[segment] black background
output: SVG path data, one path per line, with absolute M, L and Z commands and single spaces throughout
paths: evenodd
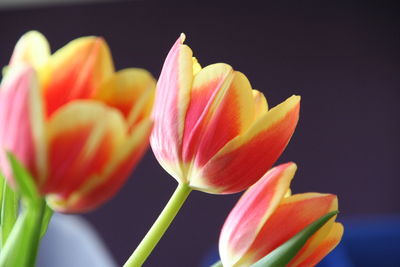
M 399 122 L 400 58 L 400 9 L 393 3 L 382 1 L 371 2 L 285 1 L 278 5 L 253 6 L 230 2 L 205 2 L 157 4 L 138 1 L 9 10 L 0 11 L 0 64 L 7 64 L 15 43 L 24 32 L 35 28 L 45 34 L 50 41 L 53 51 L 74 38 L 86 35 L 99 35 L 105 37 L 111 48 L 117 69 L 128 67 L 144 67 L 158 77 L 166 54 L 181 32 L 187 35 L 186 43 L 190 45 L 202 66 L 218 62 L 226 62 L 247 75 L 254 88 L 264 91 L 270 106 L 274 106 L 293 94 L 302 95 L 300 122 L 291 142 L 278 162 L 295 161 L 300 166 L 292 186 L 294 192 L 330 192 L 339 195 L 341 217 L 371 214 L 376 215 L 400 212 L 399 175 L 400 126 Z M 109 202 L 97 210 L 85 215 L 103 237 L 118 262 L 122 264 L 144 235 L 174 190 L 176 183 L 158 164 L 149 150 L 124 188 Z M 148 266 L 197 266 L 206 250 L 216 243 L 221 225 L 239 195 L 217 196 L 194 192 L 148 261 Z

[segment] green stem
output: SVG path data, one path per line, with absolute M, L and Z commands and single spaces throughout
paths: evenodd
M 151 253 L 154 248 L 157 244 L 166 231 L 180 209 L 192 190 L 187 184 L 179 184 L 177 188 L 165 207 L 151 228 L 133 253 L 123 267 L 138 267 L 142 265 Z

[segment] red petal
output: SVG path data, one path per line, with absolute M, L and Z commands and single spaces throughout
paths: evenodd
M 55 114 L 49 122 L 48 130 L 49 154 L 49 176 L 42 193 L 49 194 L 55 194 L 62 198 L 68 198 L 70 194 L 79 189 L 88 179 L 94 175 L 100 175 L 116 151 L 116 149 L 124 139 L 126 132 L 126 128 L 121 114 L 100 103 L 92 101 L 74 101 L 61 109 Z
M 191 181 L 191 185 L 200 190 L 213 193 L 220 193 L 225 194 L 238 192 L 247 188 L 263 176 L 268 169 L 270 169 L 281 154 L 289 141 L 297 124 L 299 113 L 299 97 L 292 97 L 273 109 L 257 120 L 247 133 L 234 139 L 226 145 L 201 169 L 198 172 Z
M 85 212 L 93 209 L 104 202 L 110 199 L 120 188 L 128 178 L 134 167 L 144 154 L 148 146 L 148 138 L 150 134 L 152 126 L 150 120 L 146 120 L 136 127 L 131 136 L 130 139 L 123 143 L 118 150 L 121 154 L 118 156 L 113 158 L 113 160 L 108 166 L 102 177 L 92 177 L 92 180 L 88 180 L 86 184 L 74 195 L 68 205 L 62 208 L 67 212 Z
M 95 93 L 101 83 L 110 77 L 114 70 L 113 64 L 108 46 L 102 38 L 90 37 L 82 37 L 71 42 L 51 56 L 41 73 L 43 77 L 43 88 L 47 114 L 49 116 L 61 106 L 73 100 L 91 98 Z

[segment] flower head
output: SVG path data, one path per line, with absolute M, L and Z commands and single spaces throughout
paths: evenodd
M 313 222 L 328 213 L 338 209 L 337 196 L 329 194 L 310 193 L 290 195 L 290 183 L 296 170 L 296 166 L 293 162 L 277 166 L 269 171 L 255 184 L 247 190 L 232 210 L 226 220 L 220 235 L 219 246 L 220 255 L 223 265 L 227 267 L 250 266 L 287 241 Z M 315 265 L 339 243 L 343 233 L 343 226 L 335 221 L 336 216 L 331 219 L 311 237 L 296 256 L 291 261 L 288 266 L 298 266 L 309 267 Z
M 150 73 L 142 69 L 131 68 L 115 72 L 109 48 L 103 39 L 98 37 L 84 37 L 74 40 L 51 55 L 48 43 L 44 36 L 34 31 L 26 34 L 18 41 L 1 85 L 0 96 L 0 123 L 2 130 L 0 136 L 0 146 L 4 149 L 0 155 L 1 169 L 12 184 L 13 179 L 8 166 L 4 151 L 10 151 L 16 155 L 29 170 L 34 178 L 40 193 L 46 197 L 50 206 L 55 210 L 67 212 L 77 212 L 91 209 L 108 199 L 118 190 L 146 149 L 152 126 L 150 115 L 154 94 L 155 81 Z
M 264 95 L 251 87 L 250 83 L 244 74 L 223 63 L 214 64 L 203 68 L 192 55 L 191 49 L 183 43 L 186 36 L 182 34 L 170 51 L 165 61 L 157 86 L 155 105 L 153 115 L 155 122 L 154 128 L 151 138 L 151 146 L 156 157 L 162 166 L 176 179 L 180 182 L 189 184 L 194 189 L 212 193 L 224 194 L 242 191 L 257 181 L 274 163 L 283 151 L 292 136 L 298 120 L 300 96 L 292 96 L 279 105 L 269 110 Z

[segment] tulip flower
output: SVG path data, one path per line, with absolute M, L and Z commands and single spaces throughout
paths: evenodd
M 248 189 L 240 199 L 227 218 L 221 232 L 219 246 L 221 261 L 224 267 L 250 266 L 284 243 L 320 217 L 330 212 L 338 209 L 337 196 L 329 194 L 310 193 L 290 195 L 289 187 L 297 166 L 293 163 L 288 163 L 277 166 L 269 171 L 256 183 Z M 343 233 L 343 225 L 335 222 L 333 217 L 309 239 L 299 252 L 291 261 L 288 266 L 298 266 L 309 267 L 315 265 L 339 243 Z
M 189 185 L 193 189 L 216 194 L 226 194 L 238 192 L 244 190 L 257 181 L 274 163 L 283 151 L 292 136 L 298 120 L 300 101 L 300 96 L 292 96 L 282 103 L 269 110 L 266 99 L 262 93 L 253 89 L 246 76 L 224 63 L 213 64 L 203 68 L 192 55 L 192 51 L 188 46 L 183 44 L 185 37 L 183 33 L 173 46 L 166 59 L 157 85 L 155 107 L 153 112 L 154 122 L 154 129 L 150 139 L 152 149 L 156 157 L 165 170 L 180 183 Z
M 51 55 L 49 46 L 44 36 L 37 32 L 29 32 L 18 41 L 1 85 L 0 96 L 0 145 L 3 149 L 0 155 L 0 164 L 2 171 L 12 185 L 13 179 L 4 151 L 10 151 L 23 163 L 30 172 L 41 195 L 46 197 L 48 204 L 55 210 L 65 212 L 80 212 L 92 209 L 110 198 L 121 186 L 146 149 L 152 126 L 150 115 L 154 94 L 155 81 L 149 72 L 142 69 L 130 68 L 115 72 L 109 48 L 103 39 L 98 37 L 84 37 L 74 40 Z

